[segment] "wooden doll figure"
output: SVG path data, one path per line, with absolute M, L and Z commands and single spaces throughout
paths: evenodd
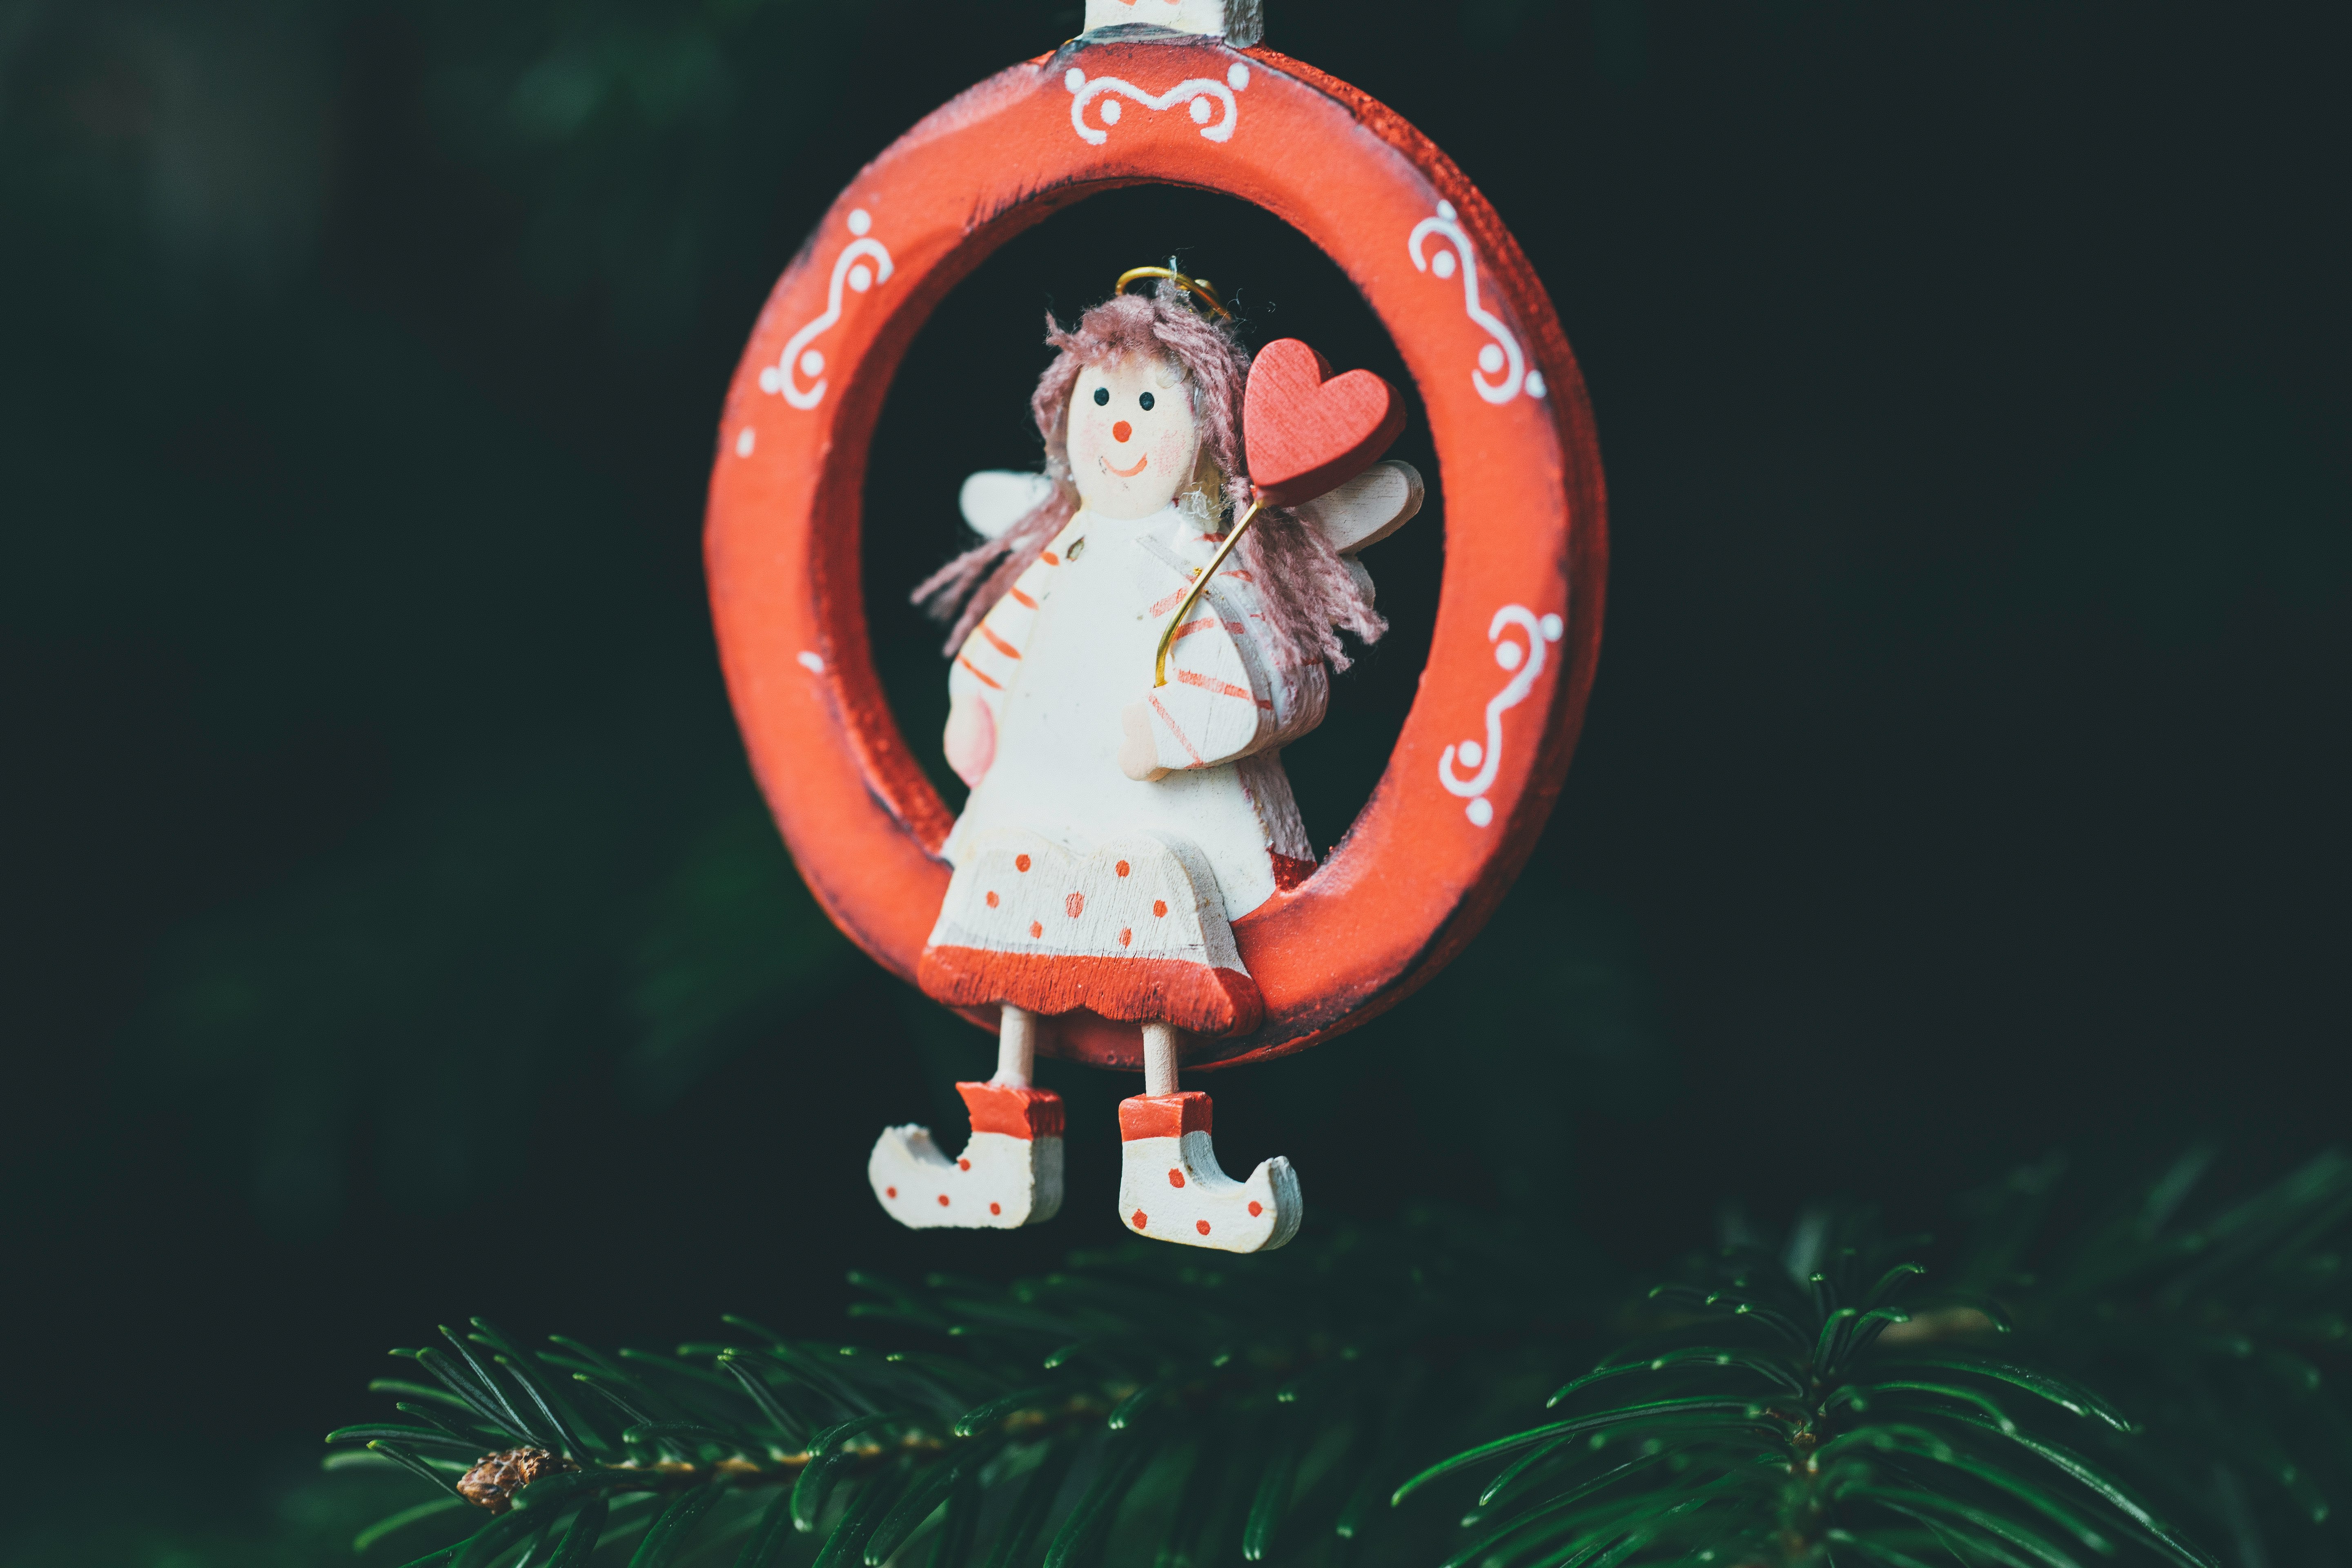
M 1000 1009 L 999 1067 L 988 1083 L 958 1085 L 971 1112 L 971 1140 L 950 1163 L 919 1126 L 886 1130 L 868 1165 L 885 1208 L 908 1226 L 1013 1226 L 1048 1219 L 1061 1204 L 1061 1102 L 1030 1083 L 1037 1016 L 1083 1009 L 1142 1025 L 1146 1092 L 1122 1103 L 1121 1218 L 1136 1232 L 1161 1239 L 1248 1252 L 1283 1245 L 1303 1214 L 1298 1186 L 1286 1159 L 1264 1161 L 1244 1182 L 1225 1176 L 1211 1148 L 1209 1097 L 1176 1088 L 1182 1040 L 1252 1030 L 1264 1008 L 1229 925 L 1316 868 L 1278 752 L 1325 716 L 1329 668 L 1347 667 L 1338 629 L 1371 641 L 1384 630 L 1354 552 L 1402 523 L 1419 502 L 1419 477 L 1392 463 L 1295 512 L 1265 508 L 1173 636 L 1162 684 L 1155 684 L 1155 654 L 1169 623 L 1250 494 L 1240 433 L 1250 358 L 1231 319 L 1204 286 L 1170 273 L 1147 295 L 1118 293 L 1066 330 L 1048 317 L 1047 342 L 1058 350 L 1031 401 L 1047 456 L 1044 476 L 976 476 L 966 487 L 966 514 L 993 534 L 923 584 L 917 597 L 955 616 L 945 752 L 972 792 L 943 848 L 954 875 L 918 970 L 924 993 L 944 1004 Z M 1000 530 L 988 529 L 991 495 L 1026 501 Z

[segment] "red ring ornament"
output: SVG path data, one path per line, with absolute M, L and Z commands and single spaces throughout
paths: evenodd
M 1296 1052 L 1370 1018 L 1430 978 L 1476 932 L 1532 848 L 1568 769 L 1598 656 L 1607 552 L 1602 476 L 1584 386 L 1546 293 L 1514 239 L 1479 193 L 1427 138 L 1367 94 L 1279 54 L 1219 41 L 1082 39 L 983 80 L 922 121 L 858 174 L 772 291 L 730 388 L 710 489 L 704 546 L 717 637 L 734 709 L 764 795 L 809 887 L 834 921 L 878 963 L 910 979 L 951 874 L 937 852 L 953 820 L 898 730 L 875 671 L 861 595 L 861 492 L 873 425 L 904 350 L 951 287 L 1013 235 L 1099 190 L 1148 183 L 1210 189 L 1256 204 L 1299 229 L 1349 275 L 1391 333 L 1424 401 L 1439 460 L 1447 552 L 1431 656 L 1388 768 L 1343 841 L 1312 877 L 1235 921 L 1233 933 L 1266 1007 L 1253 1034 L 1197 1042 L 1186 1066 L 1226 1065 Z M 1082 1012 L 1041 1029 L 1040 1049 L 1104 1066 L 1139 1067 L 1139 1030 Z

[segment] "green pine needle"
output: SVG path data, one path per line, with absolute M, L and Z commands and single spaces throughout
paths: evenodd
M 1527 1256 L 1456 1216 L 1216 1266 L 1139 1244 L 1008 1286 L 937 1276 L 914 1288 L 861 1275 L 868 1323 L 898 1337 L 882 1349 L 801 1342 L 731 1317 L 739 1339 L 610 1354 L 560 1338 L 533 1352 L 481 1322 L 449 1347 L 403 1352 L 439 1384 L 378 1379 L 403 1417 L 343 1426 L 331 1437 L 408 1468 L 437 1493 L 363 1532 L 361 1547 L 467 1517 L 455 1470 L 514 1447 L 551 1447 L 575 1468 L 543 1475 L 428 1562 L 465 1568 L 696 1568 L 730 1559 L 737 1568 L 1075 1568 L 1318 1561 L 1334 1551 L 1446 1568 L 2216 1568 L 2209 1540 L 2287 1562 L 2343 1552 L 2352 1418 L 2337 1399 L 2352 1333 L 2352 1160 L 2330 1154 L 2248 1198 L 2200 1204 L 2210 1157 L 2180 1163 L 2077 1235 L 2044 1236 L 2046 1180 L 1980 1206 L 1980 1234 L 1934 1276 L 1849 1218 L 1808 1217 L 1793 1276 L 1774 1247 L 1743 1241 L 1643 1295 Z M 617 1424 L 600 1430 L 565 1394 L 593 1389 Z M 1553 1420 L 1515 1421 L 1549 1387 Z

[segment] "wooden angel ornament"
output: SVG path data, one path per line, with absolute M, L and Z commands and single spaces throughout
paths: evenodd
M 1048 320 L 1047 342 L 1057 350 L 1031 402 L 1047 458 L 1042 476 L 978 475 L 964 487 L 969 518 L 986 537 L 922 584 L 916 595 L 954 616 L 945 752 L 972 791 L 942 850 L 955 871 L 918 967 L 919 984 L 939 1002 L 1001 1012 L 999 1068 L 989 1083 L 958 1085 L 973 1116 L 971 1145 L 950 1163 L 922 1127 L 889 1128 L 875 1146 L 868 1174 L 887 1210 L 910 1226 L 1012 1226 L 1050 1218 L 1061 1204 L 1060 1101 L 1029 1084 L 1037 1017 L 1078 1010 L 1141 1025 L 1146 1092 L 1121 1104 L 1121 1215 L 1139 1235 L 1232 1251 L 1270 1249 L 1295 1236 L 1304 1206 L 1287 1160 L 1265 1160 L 1243 1182 L 1225 1175 L 1212 1149 L 1210 1097 L 1177 1088 L 1183 1040 L 1255 1029 L 1264 1005 L 1231 926 L 1317 866 L 1279 753 L 1324 718 L 1330 670 L 1348 667 L 1339 631 L 1373 641 L 1384 629 L 1357 552 L 1410 520 L 1423 495 L 1419 476 L 1401 463 L 1365 472 L 1402 427 L 1402 398 L 1369 371 L 1340 376 L 1296 339 L 1272 343 L 1253 361 L 1214 291 L 1168 268 L 1139 268 L 1070 329 Z
M 1122 1110 L 1121 1225 L 1150 1238 L 1250 1252 L 1281 1245 L 1301 1223 L 1297 1176 L 1277 1158 L 1234 1180 L 1215 1158 L 1209 1098 L 1178 1078 L 1329 1043 L 1427 982 L 1492 914 L 1559 797 L 1597 661 L 1607 541 L 1598 449 L 1577 366 L 1540 280 L 1496 210 L 1447 157 L 1392 109 L 1263 44 L 1256 0 L 1086 0 L 1084 34 L 1004 68 L 925 118 L 851 179 L 783 274 L 754 325 L 728 395 L 711 479 L 705 548 L 717 641 L 752 769 L 812 894 L 871 959 L 997 1035 L 996 1072 L 961 1088 L 971 1126 L 952 1156 L 919 1126 L 888 1130 L 867 1169 L 884 1210 L 909 1226 L 1016 1226 L 1049 1219 L 1063 1204 L 1064 1105 L 1030 1080 L 1039 1055 L 1143 1075 Z M 1076 321 L 1050 325 L 1054 358 L 1032 398 L 1045 470 L 973 475 L 961 499 L 981 540 L 921 588 L 950 622 L 946 757 L 971 787 L 961 814 L 947 807 L 893 714 L 867 634 L 863 483 L 877 417 L 909 342 L 973 267 L 1014 235 L 1097 192 L 1150 184 L 1223 194 L 1275 216 L 1329 257 L 1388 332 L 1419 395 L 1446 501 L 1443 570 L 1426 663 L 1379 784 L 1319 865 L 1294 806 L 1281 753 L 1319 723 L 1348 645 L 1382 631 L 1360 552 L 1415 514 L 1421 476 L 1381 458 L 1403 420 L 1396 389 L 1286 340 L 1250 353 L 1212 289 L 1167 268 L 1139 268 Z

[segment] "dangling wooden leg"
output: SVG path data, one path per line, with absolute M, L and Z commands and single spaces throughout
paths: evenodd
M 1178 1066 L 1181 1045 L 1181 1032 L 1172 1026 L 1162 1023 L 1145 1023 L 1143 1026 L 1145 1093 L 1148 1098 L 1178 1094 Z
M 1295 1237 L 1304 1215 L 1298 1180 L 1286 1157 L 1263 1161 L 1246 1181 L 1236 1182 L 1223 1172 L 1212 1144 L 1212 1101 L 1207 1094 L 1177 1087 L 1182 1032 L 1165 1023 L 1142 1025 L 1145 1092 L 1121 1103 L 1122 1167 L 1119 1206 L 1126 1224 L 1135 1232 L 1156 1239 L 1239 1252 L 1271 1251 Z
M 1006 1003 L 1001 1008 L 998 1064 L 991 1083 L 1007 1089 L 1027 1089 L 1034 1069 L 1035 1034 L 1035 1014 Z
M 1035 1045 L 1035 1015 L 1007 1004 L 1001 1008 L 997 1069 L 990 1081 L 956 1084 L 971 1115 L 971 1132 L 960 1156 L 951 1161 L 940 1151 L 927 1128 L 911 1124 L 884 1130 L 869 1158 L 869 1181 L 887 1212 L 909 1227 L 1012 1227 L 1050 1220 L 1058 1211 L 1063 1198 L 1063 1105 L 1056 1094 L 1031 1087 Z

